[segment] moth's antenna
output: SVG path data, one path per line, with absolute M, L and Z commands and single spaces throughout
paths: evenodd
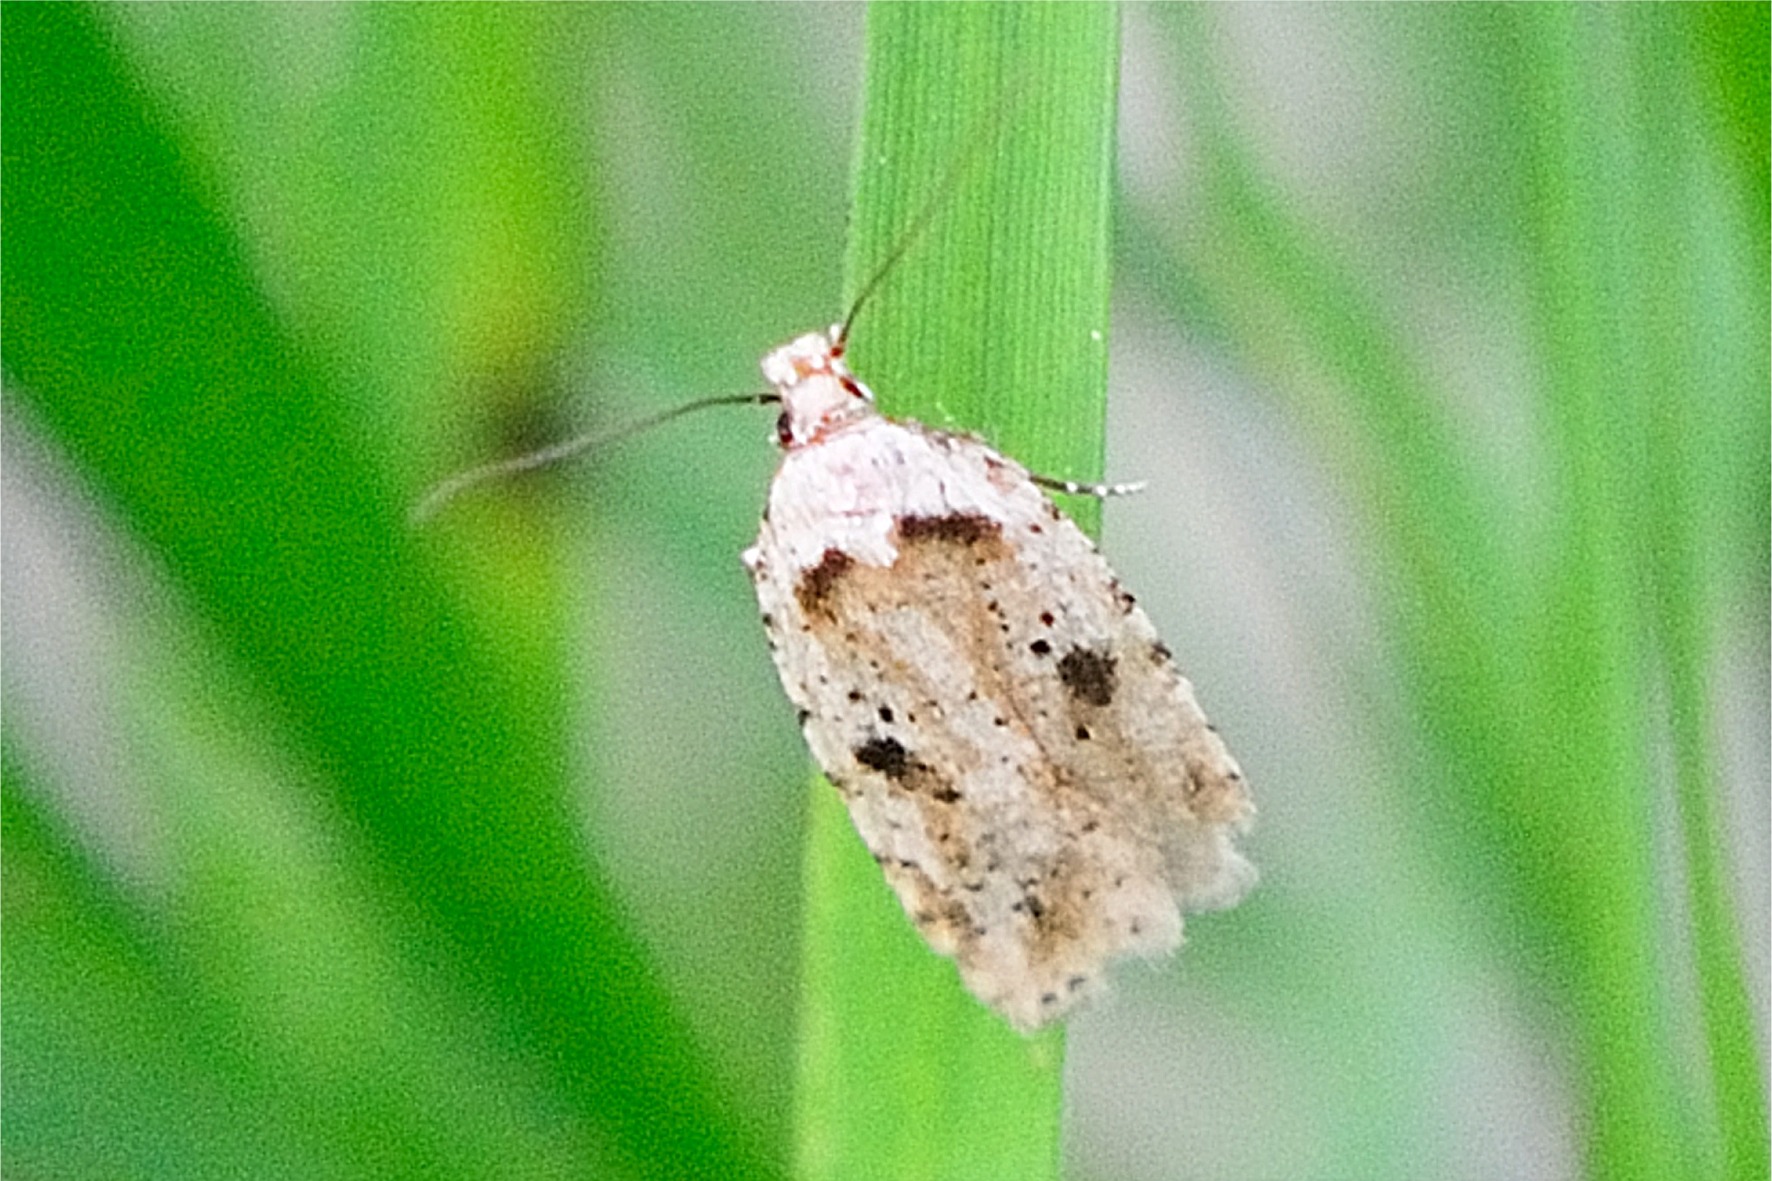
M 1025 78 L 1007 89 L 993 109 L 980 119 L 980 124 L 967 139 L 965 147 L 949 167 L 939 186 L 922 207 L 882 263 L 873 271 L 856 296 L 839 328 L 834 343 L 839 350 L 846 344 L 851 328 L 863 307 L 875 293 L 887 275 L 921 236 L 951 197 L 964 175 L 981 153 L 983 142 L 987 135 L 998 130 L 1008 110 L 1019 101 L 1024 87 Z
M 725 405 L 768 405 L 780 402 L 779 393 L 766 393 L 716 396 L 691 401 L 603 433 L 586 433 L 519 455 L 470 468 L 440 481 L 415 502 L 408 516 L 410 525 L 417 526 L 427 523 L 460 494 L 479 485 L 559 463 L 591 450 L 616 443 L 695 411 Z
M 876 268 L 858 293 L 842 323 L 834 343 L 840 347 L 846 344 L 852 326 L 864 306 L 912 245 L 919 239 L 950 196 L 971 160 L 971 153 L 966 153 L 952 165 L 938 190 L 924 205 L 882 263 Z

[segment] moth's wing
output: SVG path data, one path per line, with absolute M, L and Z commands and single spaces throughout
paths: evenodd
M 1253 811 L 1240 773 L 1141 611 L 1083 534 L 1040 493 L 1023 470 L 976 441 L 883 421 L 866 425 L 865 437 L 791 453 L 778 475 L 762 534 L 748 557 L 785 689 L 798 707 L 811 750 L 849 805 L 854 824 L 932 948 L 955 959 L 968 988 L 1022 1029 L 1043 1025 L 1101 986 L 1106 963 L 1117 956 L 1167 953 L 1181 940 L 1181 909 L 1232 903 L 1255 877 L 1230 840 Z

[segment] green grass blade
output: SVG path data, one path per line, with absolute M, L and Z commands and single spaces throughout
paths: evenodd
M 1765 324 L 1764 258 L 1752 250 L 1753 202 L 1736 208 L 1727 161 L 1692 128 L 1728 126 L 1729 118 L 1707 120 L 1687 45 L 1699 9 L 1513 9 L 1464 30 L 1487 36 L 1507 85 L 1496 105 L 1524 168 L 1488 167 L 1496 207 L 1519 210 L 1537 379 L 1531 407 L 1535 469 L 1527 522 L 1484 485 L 1482 460 L 1405 344 L 1404 317 L 1388 311 L 1330 235 L 1264 178 L 1212 79 L 1198 12 L 1169 9 L 1200 124 L 1203 209 L 1192 209 L 1182 235 L 1142 226 L 1140 246 L 1183 237 L 1174 265 L 1150 268 L 1299 405 L 1380 541 L 1396 646 L 1440 783 L 1411 783 L 1411 797 L 1528 978 L 1546 990 L 1568 1022 L 1591 1175 L 1646 1178 L 1706 1175 L 1713 1156 L 1739 1176 L 1765 1175 L 1765 1097 L 1711 810 L 1716 786 L 1707 690 L 1721 598 L 1740 591 L 1743 538 L 1763 513 L 1764 348 L 1742 346 L 1741 324 Z M 1669 738 L 1682 820 L 1700 1002 L 1718 1124 L 1707 1128 L 1702 1074 L 1684 1052 L 1657 863 L 1658 745 Z M 1652 704 L 1668 703 L 1670 735 Z
M 487 646 L 403 527 L 403 495 L 368 448 L 350 393 L 324 378 L 271 313 L 242 261 L 245 252 L 192 176 L 190 155 L 148 108 L 94 11 L 71 5 L 4 12 L 6 377 L 8 396 L 29 400 L 38 417 L 190 596 L 238 666 L 249 671 L 386 874 L 447 938 L 455 963 L 558 1084 L 564 1105 L 597 1129 L 637 1175 L 773 1175 L 772 1164 L 712 1081 L 650 962 L 582 851 L 565 799 L 557 653 L 507 663 Z
M 1660 656 L 1682 840 L 1700 1017 L 1707 1052 L 1723 1173 L 1747 1181 L 1768 1176 L 1767 1103 L 1744 959 L 1718 811 L 1721 783 L 1711 739 L 1717 720 L 1707 666 L 1715 648 L 1720 588 L 1706 572 L 1713 541 L 1705 520 L 1711 502 L 1691 476 L 1711 469 L 1719 453 L 1717 431 L 1690 390 L 1711 386 L 1731 401 L 1764 403 L 1765 372 L 1731 371 L 1708 360 L 1711 345 L 1691 330 L 1709 318 L 1705 259 L 1714 213 L 1694 190 L 1704 153 L 1695 149 L 1694 126 L 1723 131 L 1724 145 L 1735 146 L 1729 111 L 1705 110 L 1720 105 L 1701 83 L 1703 67 L 1717 68 L 1722 47 L 1704 45 L 1708 17 L 1660 8 L 1623 25 L 1619 56 L 1630 64 L 1630 115 L 1643 148 L 1633 160 L 1637 249 L 1622 252 L 1623 281 L 1611 302 L 1631 356 L 1621 368 L 1637 386 L 1610 390 L 1633 415 L 1639 462 L 1630 465 L 1637 496 L 1638 560 L 1648 592 L 1644 605 Z M 1765 69 L 1765 8 L 1759 8 L 1759 37 L 1734 43 L 1741 67 Z M 1740 319 L 1766 320 L 1767 270 L 1764 249 L 1756 252 L 1758 307 Z M 1761 220 L 1764 216 L 1766 114 L 1762 87 L 1759 119 Z
M 1691 1117 L 1704 1107 L 1674 1088 L 1681 1073 L 1665 1024 L 1668 999 L 1655 978 L 1654 887 L 1646 848 L 1625 863 L 1619 843 L 1639 839 L 1650 810 L 1643 686 L 1659 678 L 1668 697 L 1702 1015 L 1723 1131 L 1720 1147 L 1742 1177 L 1750 1159 L 1766 1171 L 1765 1109 L 1731 909 L 1718 869 L 1719 846 L 1707 813 L 1716 787 L 1705 732 L 1705 589 L 1696 578 L 1691 545 L 1704 534 L 1698 506 L 1687 501 L 1694 474 L 1707 468 L 1702 431 L 1687 431 L 1702 370 L 1688 344 L 1703 313 L 1694 295 L 1705 283 L 1696 266 L 1702 221 L 1685 215 L 1700 173 L 1688 136 L 1700 110 L 1690 54 L 1691 14 L 1622 10 L 1586 13 L 1545 11 L 1521 26 L 1534 82 L 1537 280 L 1545 386 L 1568 507 L 1543 641 L 1556 656 L 1541 683 L 1546 724 L 1537 744 L 1544 768 L 1585 786 L 1577 809 L 1560 822 L 1581 839 L 1579 874 L 1563 873 L 1566 939 L 1589 958 L 1574 998 L 1585 1027 L 1593 1173 L 1599 1176 L 1673 1176 L 1697 1166 L 1693 1154 L 1716 1152 Z
M 1038 471 L 1085 479 L 1098 473 L 1101 458 L 1107 348 L 1109 209 L 1117 69 L 1117 14 L 1110 5 L 879 5 L 870 8 L 864 109 L 846 284 L 853 298 L 934 198 L 940 206 L 853 327 L 851 363 L 891 414 L 976 431 Z M 821 781 L 814 786 L 807 872 L 806 972 L 799 1105 L 799 1163 L 805 1177 L 1039 1178 L 1057 1175 L 1062 1032 L 1024 1039 L 965 994 L 951 965 L 927 951 L 861 846 L 835 794 Z

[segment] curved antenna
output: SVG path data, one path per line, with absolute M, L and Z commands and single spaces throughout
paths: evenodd
M 409 523 L 415 527 L 427 523 L 460 494 L 479 485 L 559 463 L 596 448 L 616 443 L 695 411 L 725 405 L 768 405 L 780 402 L 779 393 L 767 393 L 716 396 L 695 400 L 635 421 L 605 433 L 586 433 L 516 456 L 473 467 L 446 478 L 431 487 L 414 504 L 408 515 Z
M 864 283 L 840 325 L 833 343 L 840 353 L 846 344 L 850 331 L 862 308 L 876 292 L 885 278 L 926 230 L 951 197 L 965 173 L 982 154 L 982 145 L 987 135 L 995 133 L 1001 126 L 1008 110 L 1020 102 L 1027 81 L 1019 78 L 1005 90 L 991 110 L 981 116 L 965 147 L 950 165 L 936 190 L 919 210 L 910 225 L 882 262 Z

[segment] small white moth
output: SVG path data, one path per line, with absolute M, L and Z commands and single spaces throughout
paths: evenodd
M 414 506 L 413 520 L 425 521 L 467 488 L 557 462 L 709 405 L 780 402 L 777 436 L 784 451 L 756 543 L 745 553 L 778 671 L 814 756 L 844 798 L 856 828 L 929 946 L 954 960 L 968 989 L 1024 1032 L 1044 1026 L 1103 988 L 1107 965 L 1117 957 L 1166 955 L 1181 942 L 1182 911 L 1234 905 L 1257 876 L 1232 843 L 1254 814 L 1244 778 L 1146 617 L 1084 534 L 1042 492 L 1028 471 L 976 439 L 885 419 L 843 361 L 848 324 L 930 215 L 926 213 L 858 296 L 844 325 L 802 336 L 766 356 L 761 367 L 775 393 L 699 399 L 602 436 L 590 435 L 463 472 L 437 485 Z M 1101 496 L 1120 489 L 1046 483 Z
M 954 959 L 967 988 L 1021 1031 L 1035 1030 L 1102 989 L 1107 963 L 1121 956 L 1167 954 L 1181 942 L 1182 910 L 1230 906 L 1254 883 L 1255 871 L 1232 844 L 1254 813 L 1245 781 L 1146 617 L 1081 530 L 1046 497 L 1026 470 L 978 440 L 884 418 L 843 361 L 846 324 L 803 336 L 767 355 L 761 366 L 783 405 L 777 432 L 783 451 L 757 543 L 745 553 L 777 668 L 815 758 L 844 798 L 856 828 L 931 948 Z

